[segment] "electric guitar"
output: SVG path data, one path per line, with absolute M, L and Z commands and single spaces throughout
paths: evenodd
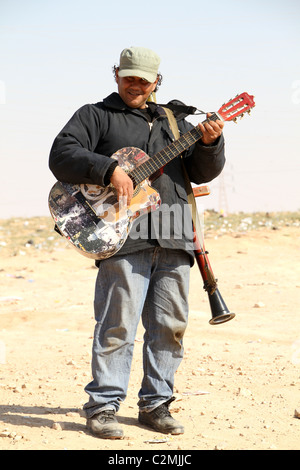
M 78 251 L 84 256 L 97 260 L 109 258 L 119 251 L 126 241 L 133 223 L 137 218 L 146 213 L 157 210 L 161 203 L 160 195 L 151 185 L 149 178 L 173 159 L 186 150 L 203 136 L 198 125 L 165 148 L 150 158 L 143 150 L 133 147 L 122 148 L 110 157 L 117 160 L 119 165 L 132 179 L 134 187 L 134 193 L 129 208 L 125 202 L 118 201 L 116 191 L 112 185 L 106 187 L 90 184 L 75 184 L 56 182 L 50 192 L 48 201 L 49 209 L 58 230 L 71 244 Z M 217 113 L 213 113 L 208 120 L 234 121 L 255 106 L 253 97 L 246 93 L 242 93 L 222 106 Z

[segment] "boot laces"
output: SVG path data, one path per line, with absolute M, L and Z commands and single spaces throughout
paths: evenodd
M 171 417 L 171 415 L 166 404 L 162 404 L 154 410 L 155 414 L 160 418 L 169 417 Z
M 100 414 L 99 418 L 104 422 L 110 422 L 115 421 L 115 412 L 112 410 L 105 410 Z

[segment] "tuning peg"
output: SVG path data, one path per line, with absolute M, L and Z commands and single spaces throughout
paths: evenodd
M 251 110 L 250 108 L 247 112 L 250 116 L 251 113 Z
M 233 120 L 234 123 L 237 124 L 237 119 L 236 116 Z

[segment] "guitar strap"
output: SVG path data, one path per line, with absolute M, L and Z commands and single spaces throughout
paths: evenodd
M 180 120 L 185 118 L 189 115 L 194 115 L 198 110 L 198 114 L 205 114 L 204 111 L 199 110 L 195 107 L 182 104 L 177 104 L 179 103 L 175 101 L 177 100 L 173 100 L 166 104 L 158 104 L 165 109 L 170 109 L 173 113 L 176 118 L 176 119 Z
M 200 245 L 201 253 L 205 254 L 206 253 L 204 245 L 204 241 L 201 226 L 201 224 L 194 195 L 193 191 L 188 174 L 183 161 L 183 158 L 181 157 L 182 168 L 184 177 L 189 206 L 191 208 L 191 212 L 194 229 L 196 235 L 196 239 Z M 163 108 L 167 115 L 169 121 L 170 127 L 176 140 L 180 137 L 179 131 L 176 119 L 172 111 L 167 108 Z M 204 256 L 205 268 L 209 284 L 211 289 L 211 293 L 213 293 L 217 286 L 217 282 L 211 269 L 209 264 L 206 259 L 206 256 Z
M 190 206 L 192 214 L 192 218 L 196 234 L 200 236 L 202 240 L 201 227 L 200 222 L 193 190 L 182 158 L 181 157 L 182 168 L 185 181 L 186 190 L 188 198 L 188 202 Z M 177 122 L 172 111 L 167 108 L 163 108 L 167 115 L 169 121 L 170 127 L 176 140 L 180 137 L 179 131 L 178 127 Z

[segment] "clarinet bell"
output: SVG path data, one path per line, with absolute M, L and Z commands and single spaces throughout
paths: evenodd
M 214 294 L 208 294 L 211 310 L 212 314 L 212 318 L 208 321 L 212 325 L 220 324 L 228 321 L 234 318 L 235 314 L 234 313 L 230 313 L 217 287 L 213 293 Z

